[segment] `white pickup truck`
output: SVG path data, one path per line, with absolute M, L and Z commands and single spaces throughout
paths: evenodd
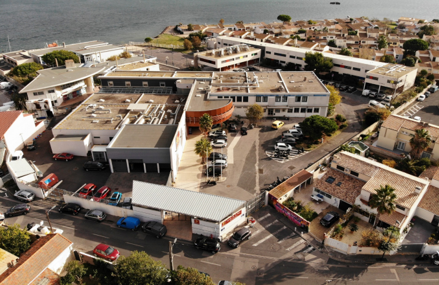
M 33 223 L 29 223 L 27 226 L 28 232 L 37 236 L 38 237 L 46 236 L 46 235 L 51 233 L 50 228 L 50 226 L 45 226 L 43 221 L 42 220 L 39 224 Z M 63 232 L 63 230 L 55 228 L 51 228 L 53 229 L 53 233 L 57 233 L 62 234 Z
M 317 203 L 317 204 L 324 201 L 324 198 L 322 194 L 312 194 L 311 197 L 311 199 Z

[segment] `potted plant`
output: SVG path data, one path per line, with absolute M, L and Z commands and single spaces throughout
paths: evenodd
M 355 223 L 353 223 L 349 225 L 349 230 L 350 228 L 351 233 L 353 233 L 357 231 L 358 231 L 359 228 L 358 227 Z
M 360 218 L 356 216 L 353 217 L 353 221 L 356 225 L 360 220 Z

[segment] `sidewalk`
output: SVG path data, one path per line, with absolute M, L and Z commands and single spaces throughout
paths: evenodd
M 390 256 L 387 252 L 384 258 L 387 261 L 381 261 L 382 254 L 380 255 L 345 255 L 341 253 L 333 251 L 328 251 L 329 257 L 335 261 L 330 263 L 336 264 L 338 263 L 342 264 L 347 263 L 351 264 L 364 265 L 376 264 L 380 265 L 399 264 L 404 264 L 417 265 L 437 267 L 428 260 L 415 260 L 420 254 L 412 255 L 397 254 Z

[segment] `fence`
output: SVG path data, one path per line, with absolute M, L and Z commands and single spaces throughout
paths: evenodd
M 265 206 L 265 198 L 267 191 L 266 193 L 265 191 L 252 199 L 247 201 L 246 204 L 247 214 L 249 215 L 254 212 L 255 212 L 264 206 Z
M 149 42 L 150 43 L 141 42 L 131 42 L 130 40 L 129 45 L 132 45 L 146 47 L 153 47 L 173 49 L 184 49 L 184 45 L 165 44 L 164 44 Z

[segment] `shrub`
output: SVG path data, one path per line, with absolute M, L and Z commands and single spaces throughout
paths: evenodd
M 395 168 L 395 167 L 397 164 L 395 160 L 391 159 L 386 159 L 382 161 L 383 164 L 393 168 Z
M 341 130 L 347 128 L 348 124 L 346 123 L 344 123 L 340 125 L 339 128 Z
M 358 231 L 359 228 L 358 227 L 355 223 L 353 223 L 349 225 L 349 228 L 351 232 L 355 232 Z
M 381 233 L 373 229 L 369 229 L 362 232 L 362 239 L 361 244 L 364 246 L 378 247 L 380 244 L 383 238 Z
M 106 60 L 110 61 L 113 61 L 120 60 L 120 57 L 115 55 L 110 57 Z
M 127 51 L 122 52 L 119 56 L 121 58 L 130 58 L 133 56 Z
M 360 220 L 360 218 L 356 216 L 353 216 L 353 221 L 354 223 L 358 223 Z
M 345 122 L 346 120 L 346 119 L 343 115 L 339 114 L 336 115 L 336 120 L 340 122 Z

